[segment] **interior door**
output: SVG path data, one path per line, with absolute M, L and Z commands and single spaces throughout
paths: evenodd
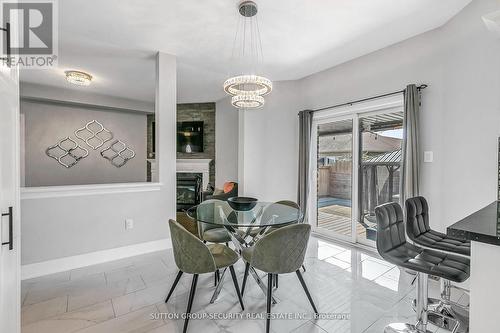
M 19 172 L 19 81 L 17 68 L 7 66 L 3 60 L 0 65 L 0 210 L 2 214 L 0 230 L 0 237 L 2 244 L 0 251 L 0 332 L 20 332 L 20 260 L 19 251 L 20 247 L 19 184 L 20 179 Z

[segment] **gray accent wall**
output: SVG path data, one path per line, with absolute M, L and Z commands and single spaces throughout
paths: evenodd
M 136 190 L 124 191 L 120 193 L 108 193 L 98 190 L 92 193 L 63 195 L 57 195 L 52 197 L 24 198 L 21 194 L 21 235 L 22 239 L 21 260 L 23 265 L 119 247 L 158 240 L 168 242 L 169 234 L 167 222 L 169 218 L 175 218 L 176 138 L 176 57 L 159 52 L 157 60 L 156 114 L 158 123 L 157 150 L 158 171 L 160 183 Z M 125 220 L 129 218 L 134 220 L 134 229 L 125 230 Z
M 21 105 L 21 111 L 24 115 L 25 127 L 25 183 L 27 187 L 40 186 L 67 185 L 99 184 L 137 182 L 146 182 L 146 113 L 140 112 L 113 111 L 68 104 L 60 104 L 22 100 Z M 94 150 L 82 141 L 76 138 L 73 132 L 93 119 L 97 120 L 113 133 L 114 138 L 125 142 L 137 155 L 120 168 L 114 166 L 100 155 L 100 151 L 113 141 L 106 142 L 102 147 Z M 45 149 L 68 136 L 75 140 L 89 151 L 89 155 L 70 168 L 66 168 L 53 159 L 46 155 Z

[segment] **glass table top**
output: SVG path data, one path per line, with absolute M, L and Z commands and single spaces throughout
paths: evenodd
M 225 201 L 206 201 L 196 206 L 192 207 L 186 211 L 188 216 L 200 222 L 224 226 L 229 225 L 236 227 L 264 227 L 281 226 L 294 223 L 301 220 L 302 215 L 299 209 L 290 205 L 281 203 L 259 202 L 251 210 L 245 211 L 239 211 L 234 209 Z

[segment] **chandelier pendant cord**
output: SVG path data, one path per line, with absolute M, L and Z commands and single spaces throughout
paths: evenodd
M 263 65 L 263 50 L 259 24 L 256 14 L 258 12 L 256 3 L 252 1 L 246 0 L 239 4 L 238 8 L 240 19 L 235 34 L 231 56 L 231 60 L 237 64 L 236 75 L 227 79 L 223 85 L 225 92 L 232 96 L 231 101 L 232 105 L 238 108 L 257 108 L 263 106 L 265 102 L 263 97 L 272 91 L 272 82 L 265 77 L 259 75 L 261 62 Z M 242 70 L 245 66 L 249 70 L 246 75 Z M 242 41 L 241 47 L 237 45 L 238 40 Z M 236 57 L 240 61 L 234 61 Z

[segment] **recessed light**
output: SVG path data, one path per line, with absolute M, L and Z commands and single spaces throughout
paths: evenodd
M 89 74 L 81 71 L 71 70 L 67 71 L 65 71 L 66 79 L 69 82 L 76 85 L 83 86 L 89 86 L 92 80 L 92 75 Z

